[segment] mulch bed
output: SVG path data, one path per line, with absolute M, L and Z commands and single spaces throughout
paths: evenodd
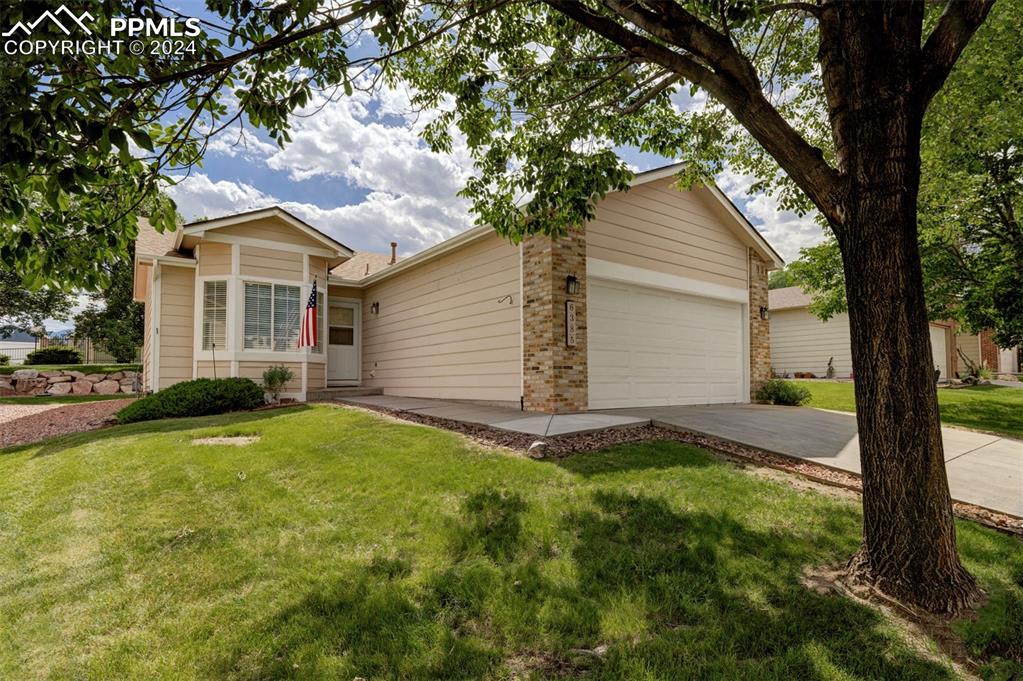
M 535 443 L 542 440 L 547 445 L 541 449 L 544 457 L 565 457 L 577 453 L 593 451 L 620 444 L 656 440 L 671 440 L 702 447 L 735 462 L 752 463 L 796 475 L 814 482 L 859 493 L 863 490 L 860 475 L 810 462 L 749 447 L 715 437 L 689 431 L 663 428 L 650 425 L 609 429 L 593 433 L 551 436 L 544 438 L 410 412 L 375 406 L 343 404 L 347 408 L 366 409 L 385 414 L 402 420 L 440 428 L 463 434 L 483 445 L 502 447 L 525 452 Z M 1023 536 L 1023 519 L 963 502 L 953 501 L 953 509 L 956 515 L 1013 535 Z M 326 402 L 337 407 L 338 402 Z
M 87 431 L 110 425 L 113 414 L 132 402 L 135 398 L 76 403 L 49 409 L 8 421 L 0 425 L 0 448 L 32 443 L 58 436 Z

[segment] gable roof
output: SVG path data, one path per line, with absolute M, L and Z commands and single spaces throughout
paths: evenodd
M 804 308 L 809 306 L 812 298 L 807 294 L 798 286 L 792 286 L 783 288 L 773 289 L 768 291 L 769 302 L 768 306 L 770 310 L 778 310 Z
M 715 183 L 711 182 L 704 185 L 711 195 L 724 209 L 727 214 L 732 217 L 743 232 L 752 240 L 760 254 L 780 270 L 786 264 L 780 255 Z M 681 162 L 638 173 L 630 183 L 630 187 L 638 186 L 648 183 L 668 178 L 678 174 L 687 165 Z
M 178 239 L 182 230 L 158 232 L 145 217 L 138 217 L 138 232 L 135 243 L 136 257 L 143 255 L 150 256 L 178 256 L 176 247 Z
M 328 274 L 348 280 L 358 280 L 378 273 L 391 265 L 389 254 L 362 251 L 356 253 L 348 260 L 332 269 Z M 398 262 L 402 258 L 397 258 Z
M 302 220 L 279 206 L 270 207 L 228 215 L 213 219 L 189 223 L 179 230 L 180 235 L 176 245 L 180 245 L 182 237 L 265 218 L 276 217 L 332 250 L 338 251 L 342 255 L 349 257 L 355 254 L 353 250 Z

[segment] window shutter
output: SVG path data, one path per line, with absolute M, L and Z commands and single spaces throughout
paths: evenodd
M 227 281 L 205 281 L 203 295 L 202 350 L 226 349 L 227 299 Z

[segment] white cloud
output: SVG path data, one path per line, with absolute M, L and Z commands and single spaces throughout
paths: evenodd
M 387 252 L 389 241 L 398 240 L 400 252 L 406 256 L 439 242 L 471 226 L 467 205 L 459 201 L 439 201 L 418 196 L 371 192 L 359 203 L 345 206 L 323 207 L 309 203 L 280 200 L 249 185 L 225 180 L 213 181 L 204 174 L 194 174 L 168 190 L 185 219 L 192 220 L 201 217 L 211 218 L 272 205 L 278 205 L 354 249 Z
M 754 181 L 752 176 L 738 174 L 726 168 L 716 179 L 719 187 L 740 209 L 743 213 L 788 263 L 798 258 L 800 249 L 821 242 L 826 234 L 816 220 L 814 214 L 801 216 L 791 211 L 780 209 L 777 198 L 764 194 L 751 194 L 750 189 Z

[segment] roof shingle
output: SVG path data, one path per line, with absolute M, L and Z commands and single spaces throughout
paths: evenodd
M 811 297 L 807 294 L 798 286 L 794 286 L 769 290 L 769 309 L 774 310 L 791 309 L 807 307 L 811 301 Z

